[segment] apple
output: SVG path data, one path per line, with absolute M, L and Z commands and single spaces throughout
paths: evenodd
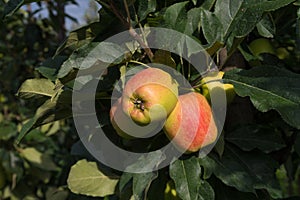
M 276 49 L 276 54 L 279 59 L 283 60 L 289 58 L 290 54 L 288 50 L 287 49 L 283 47 L 280 47 Z
M 176 188 L 175 190 L 175 185 L 174 181 L 171 180 L 167 182 L 166 187 L 164 193 L 164 200 L 180 200 L 180 199 L 177 195 Z
M 198 93 L 194 92 L 190 92 L 179 96 L 178 101 L 174 109 L 168 117 L 164 125 L 163 129 L 166 135 L 171 141 L 177 149 L 185 153 L 190 153 L 195 152 L 206 146 L 215 142 L 217 138 L 217 128 L 213 116 L 211 108 L 209 104 L 204 96 Z
M 124 88 L 122 98 L 122 104 L 123 110 L 127 115 L 131 117 L 134 122 L 140 125 L 146 125 L 152 122 L 157 122 L 166 119 L 176 105 L 178 96 L 178 84 L 171 76 L 171 75 L 163 70 L 156 68 L 148 68 L 139 72 L 129 79 Z
M 275 49 L 274 48 L 270 40 L 265 38 L 259 38 L 253 41 L 249 44 L 249 48 L 253 54 L 254 56 L 258 56 L 263 53 L 267 53 L 271 54 L 276 55 Z
M 138 138 L 149 137 L 159 132 L 162 128 L 163 124 L 162 122 L 150 123 L 149 125 L 145 126 L 140 126 L 133 122 L 133 120 L 127 115 L 123 112 L 122 106 L 121 104 L 122 100 L 120 97 L 112 106 L 110 110 L 110 120 L 114 129 L 116 130 L 117 134 L 123 138 L 128 139 L 133 139 Z
M 225 91 L 226 95 L 227 104 L 230 104 L 233 100 L 236 94 L 234 90 L 234 86 L 233 85 L 228 83 L 224 84 L 221 81 L 224 74 L 223 70 L 218 72 L 215 72 L 210 74 L 202 79 L 201 82 L 203 84 L 201 88 L 202 89 L 202 93 L 210 102 L 211 98 L 211 96 L 217 101 L 213 101 L 220 105 L 222 105 L 222 102 L 217 102 L 222 100 L 222 98 L 217 98 L 220 96 L 221 92 Z

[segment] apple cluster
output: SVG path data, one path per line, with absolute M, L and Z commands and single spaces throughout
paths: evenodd
M 131 139 L 141 137 L 146 137 L 163 129 L 164 132 L 177 149 L 185 153 L 195 152 L 204 147 L 215 142 L 217 135 L 217 129 L 210 105 L 205 97 L 201 94 L 197 92 L 190 92 L 179 95 L 178 88 L 179 86 L 176 80 L 168 73 L 163 70 L 156 68 L 148 68 L 139 72 L 129 79 L 125 85 L 122 95 L 112 106 L 110 112 L 110 119 L 113 127 L 120 136 L 127 139 Z

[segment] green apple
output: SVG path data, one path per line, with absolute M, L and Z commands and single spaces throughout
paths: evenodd
M 287 49 L 283 47 L 280 47 L 276 49 L 276 53 L 278 58 L 282 60 L 289 58 L 290 54 Z
M 219 100 L 222 100 L 222 98 L 218 98 L 219 95 L 220 97 L 221 92 L 225 91 L 226 95 L 227 104 L 230 104 L 233 100 L 236 94 L 234 90 L 234 86 L 231 84 L 227 84 L 229 83 L 223 84 L 221 81 L 222 78 L 224 74 L 223 70 L 218 72 L 212 73 L 201 80 L 202 85 L 203 84 L 201 88 L 202 89 L 202 93 L 210 102 L 211 96 L 217 101 L 214 101 L 218 103 Z M 221 101 L 219 105 L 223 105 Z
M 157 122 L 151 123 L 146 126 L 142 126 L 138 125 L 135 123 L 133 121 L 129 116 L 124 113 L 122 107 L 121 103 L 122 101 L 120 97 L 112 106 L 110 110 L 110 120 L 114 129 L 116 130 L 117 134 L 123 138 L 128 139 L 133 139 L 141 137 L 148 137 L 159 132 L 162 128 L 163 124 L 161 122 Z
M 174 181 L 171 180 L 167 182 L 166 187 L 164 193 L 164 200 L 180 200 L 180 199 L 177 195 L 176 188 L 175 190 L 175 185 Z
M 275 49 L 274 48 L 269 39 L 263 38 L 259 38 L 253 41 L 249 44 L 249 48 L 253 54 L 254 56 L 258 56 L 263 53 L 267 53 L 271 54 L 276 55 Z
M 131 117 L 134 122 L 140 125 L 146 125 L 151 122 L 155 122 L 165 120 L 174 108 L 176 106 L 178 95 L 178 85 L 176 81 L 172 78 L 170 74 L 160 69 L 156 68 L 148 68 L 141 71 L 134 75 L 125 85 L 122 97 L 122 106 L 123 110 L 127 115 Z
M 213 117 L 211 108 L 206 98 L 202 95 L 198 93 L 194 92 L 190 92 L 179 96 L 176 106 L 172 112 L 169 116 L 166 121 L 163 129 L 166 135 L 171 141 L 177 149 L 185 153 L 195 152 L 206 146 L 215 142 L 217 138 L 217 128 Z

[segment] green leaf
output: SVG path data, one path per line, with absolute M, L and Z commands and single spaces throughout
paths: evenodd
M 193 4 L 196 5 L 197 4 L 197 0 L 192 0 Z
M 198 29 L 200 29 L 201 21 L 200 19 L 201 15 L 201 9 L 199 8 L 191 8 L 187 13 L 187 19 L 186 26 L 184 32 L 186 34 L 190 36 Z
M 73 50 L 77 49 L 85 44 L 87 44 L 93 40 L 91 39 L 94 39 L 100 31 L 102 27 L 100 22 L 95 22 L 80 28 L 76 30 L 70 32 L 67 38 L 60 47 L 56 50 L 56 54 L 54 55 L 58 55 L 59 54 L 66 49 L 70 49 Z
M 243 0 L 244 1 L 236 0 L 217 0 L 215 7 L 215 13 L 218 18 L 223 26 L 223 41 L 227 41 L 228 39 L 232 42 L 235 37 L 241 38 L 247 35 L 254 29 L 257 24 L 262 18 L 264 12 L 268 11 L 272 11 L 278 9 L 291 3 L 294 0 L 277 0 L 269 1 L 251 0 L 247 1 Z
M 48 187 L 47 190 L 46 195 L 46 199 L 50 199 L 65 200 L 68 198 L 69 194 L 68 190 L 62 187 L 60 188 Z
M 201 6 L 203 9 L 207 10 L 211 10 L 211 9 L 215 3 L 217 1 L 215 0 L 205 0 Z
M 197 198 L 199 200 L 215 200 L 215 194 L 214 190 L 210 184 L 206 181 L 204 180 L 200 180 L 200 185 Z
M 244 192 L 241 192 L 232 187 L 229 187 L 227 186 L 217 179 L 216 179 L 214 183 L 213 183 L 215 191 L 219 191 L 216 194 L 216 200 L 233 200 L 235 199 L 240 200 L 259 200 L 259 198 L 256 194 Z
M 262 17 L 263 11 L 258 12 L 252 9 L 253 4 L 255 4 L 254 0 L 247 2 L 248 1 L 230 0 L 219 0 L 216 2 L 215 13 L 218 18 L 223 25 L 223 37 L 225 41 L 230 37 L 232 38 L 237 37 L 243 37 L 252 31 L 257 23 Z M 225 9 L 228 12 L 224 12 Z
M 274 130 L 274 128 L 269 127 L 255 124 L 249 125 L 242 125 L 244 126 L 238 128 L 231 132 L 227 133 L 226 138 L 226 140 L 236 145 L 243 150 L 248 151 L 252 150 L 256 148 L 261 150 L 266 153 L 281 149 L 285 146 L 284 142 L 279 131 Z
M 55 81 L 57 78 L 57 72 L 59 68 L 60 68 L 63 63 L 67 58 L 66 56 L 56 56 L 53 58 L 49 58 L 47 59 L 43 62 L 37 67 L 35 69 L 41 74 L 45 77 L 51 80 L 51 81 Z
M 17 132 L 17 129 L 16 124 L 15 124 L 11 122 L 10 123 L 0 122 L 0 140 L 2 140 L 6 141 L 15 136 L 16 136 Z
M 272 18 L 271 19 L 271 15 L 265 15 L 262 19 L 256 26 L 257 29 L 260 35 L 267 38 L 273 38 L 274 34 L 275 34 L 276 30 L 275 24 Z
M 296 152 L 300 157 L 300 135 L 298 132 L 297 136 L 294 146 Z
M 23 125 L 19 135 L 18 136 L 16 140 L 17 145 L 22 139 L 23 139 L 25 135 L 35 128 L 42 125 L 59 120 L 71 117 L 72 115 L 71 107 L 59 104 L 58 105 L 59 96 L 55 97 L 57 98 L 51 100 L 51 99 L 48 100 L 38 108 L 33 118 L 30 119 L 27 123 Z
M 233 84 L 237 94 L 242 97 L 249 96 L 253 104 L 258 110 L 262 112 L 266 112 L 273 109 L 279 112 L 281 116 L 287 123 L 296 128 L 300 129 L 300 95 L 299 91 L 300 79 L 300 75 L 291 72 L 284 69 L 274 67 L 266 66 L 260 66 L 247 70 L 235 69 L 227 72 L 224 76 L 224 81 Z
M 252 7 L 254 7 L 258 9 L 261 9 L 265 11 L 274 11 L 280 8 L 288 5 L 294 2 L 296 0 L 273 0 L 271 1 L 257 1 L 259 2 Z
M 221 34 L 223 29 L 222 25 L 220 21 L 215 14 L 210 12 L 210 11 L 203 9 L 201 9 L 201 24 L 203 31 L 203 33 L 207 41 L 210 45 L 212 45 L 217 41 L 221 41 Z
M 122 193 L 122 191 L 125 187 L 127 183 L 128 184 L 129 181 L 132 180 L 133 176 L 133 173 L 124 172 L 120 178 L 119 183 L 119 189 Z
M 133 195 L 135 198 L 136 199 L 144 199 L 143 197 L 143 193 L 145 197 L 152 181 L 156 178 L 157 178 L 158 174 L 156 170 L 156 172 L 142 173 L 137 174 L 133 174 Z
M 218 153 L 219 157 L 223 157 L 222 156 L 224 152 L 225 144 L 224 133 L 222 133 L 219 137 L 217 142 L 214 147 L 214 150 Z
M 200 158 L 199 157 L 198 161 L 201 166 L 203 166 L 203 170 L 202 175 L 203 173 L 203 178 L 206 179 L 210 178 L 214 171 L 216 166 L 216 162 L 211 158 L 208 156 L 204 156 L 206 157 Z
M 156 9 L 156 0 L 149 0 L 147 1 L 139 1 L 138 10 L 138 14 L 140 22 L 141 21 L 145 19 L 149 13 L 154 12 Z
M 4 19 L 11 16 L 13 14 L 23 5 L 24 1 L 25 0 L 10 0 L 5 4 L 3 16 Z
M 34 148 L 30 147 L 29 148 L 21 149 L 20 150 L 20 155 L 30 162 L 30 163 L 39 168 L 44 170 L 48 170 L 50 171 L 59 169 L 56 164 L 52 161 L 52 159 L 49 154 L 43 153 Z
M 122 191 L 125 187 L 125 186 L 132 178 L 133 182 L 132 189 L 134 199 L 144 199 L 143 196 L 147 196 L 147 192 L 149 188 L 151 183 L 154 179 L 158 177 L 158 173 L 156 170 L 155 172 L 141 173 L 132 173 L 124 172 L 121 177 L 120 179 L 119 186 L 120 191 Z
M 87 195 L 97 197 L 104 197 L 108 195 L 114 194 L 116 186 L 118 182 L 118 176 L 111 174 L 106 174 L 100 171 L 96 163 L 94 162 L 89 162 L 84 159 L 79 161 L 74 165 L 71 168 L 67 181 L 68 187 L 73 193 Z
M 185 7 L 187 5 L 188 1 L 184 1 L 186 2 L 182 2 L 174 4 L 166 9 L 164 16 L 164 20 L 167 28 L 171 28 L 178 31 L 183 32 L 184 32 L 186 26 L 187 18 L 187 13 Z
M 139 173 L 147 172 L 151 171 L 157 167 L 164 159 L 165 161 L 165 154 L 159 150 L 155 151 L 153 151 L 149 153 L 146 155 L 142 155 L 135 163 L 131 165 L 126 168 L 126 171 L 129 171 Z
M 50 82 L 52 81 L 48 79 L 41 79 L 35 78 L 37 79 L 27 79 L 21 86 L 18 91 L 17 95 L 22 98 L 31 98 L 35 96 L 39 96 L 37 97 L 43 96 L 52 97 L 55 93 L 54 87 L 54 83 Z
M 200 165 L 195 157 L 185 160 L 177 160 L 170 165 L 170 177 L 174 180 L 176 188 L 176 190 L 178 193 L 179 197 L 183 199 L 184 200 L 194 200 L 198 199 L 199 191 L 200 186 L 201 188 L 201 169 Z
M 266 189 L 273 198 L 281 198 L 282 194 L 278 183 L 275 177 L 275 171 L 278 167 L 277 163 L 267 155 L 259 151 L 244 152 L 230 145 L 226 145 L 224 153 L 221 159 L 214 157 L 216 164 L 214 171 L 214 174 L 226 185 L 234 187 L 239 190 L 243 192 L 250 192 L 255 193 L 255 189 Z
M 60 69 L 58 73 L 58 78 L 62 78 L 66 76 L 74 69 L 87 70 L 89 69 L 88 74 L 91 75 L 93 74 L 93 70 L 98 72 L 103 70 L 111 64 L 118 64 L 122 62 L 124 58 L 125 51 L 122 47 L 117 44 L 109 42 L 105 42 L 97 43 L 99 42 L 94 42 L 83 46 L 77 50 L 73 52 L 69 59 L 64 62 Z

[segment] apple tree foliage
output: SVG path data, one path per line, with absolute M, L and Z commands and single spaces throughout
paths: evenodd
M 50 199 L 52 195 L 57 195 L 56 199 L 78 198 L 87 199 L 181 199 L 185 200 L 242 199 L 297 199 L 300 194 L 300 60 L 300 2 L 296 0 L 192 0 L 188 1 L 172 0 L 131 0 L 96 0 L 101 6 L 98 20 L 68 33 L 66 39 L 60 43 L 49 36 L 49 31 L 39 29 L 42 34 L 38 37 L 27 35 L 25 29 L 39 25 L 27 22 L 22 18 L 19 8 L 29 3 L 42 1 L 11 0 L 2 4 L 1 11 L 4 18 L 0 28 L 5 27 L 5 32 L 1 30 L 1 37 L 7 37 L 7 43 L 0 43 L 0 64 L 12 66 L 0 72 L 2 88 L 10 84 L 19 98 L 5 96 L 5 90 L 0 89 L 1 99 L 6 98 L 10 101 L 20 101 L 21 107 L 15 107 L 8 114 L 5 108 L 1 108 L 0 129 L 0 155 L 8 184 L 1 189 L 1 195 L 32 198 L 37 197 Z M 93 158 L 80 141 L 72 124 L 72 112 L 71 107 L 73 84 L 81 62 L 93 48 L 109 37 L 131 28 L 141 28 L 147 30 L 148 26 L 170 28 L 192 37 L 204 47 L 221 70 L 225 72 L 222 82 L 233 84 L 236 95 L 233 101 L 228 106 L 224 129 L 214 149 L 205 158 L 200 158 L 195 154 L 184 155 L 170 165 L 158 171 L 140 174 L 120 172 L 103 165 Z M 108 69 L 98 85 L 96 96 L 97 110 L 107 116 L 99 119 L 101 128 L 112 135 L 110 139 L 122 147 L 135 151 L 145 151 L 166 144 L 167 140 L 163 134 L 144 141 L 123 141 L 116 135 L 109 121 L 110 100 L 114 86 L 126 69 L 135 67 L 137 62 L 145 63 L 156 62 L 168 65 L 179 71 L 195 86 L 200 84 L 199 74 L 178 56 L 162 50 L 135 51 L 132 47 L 132 53 L 116 60 Z M 102 43 L 105 53 L 97 55 L 97 59 L 104 62 L 114 61 L 120 50 L 119 46 L 108 43 Z M 264 49 L 266 45 L 250 48 L 252 42 L 262 37 L 267 41 L 273 49 Z M 11 81 L 16 73 L 25 73 L 20 69 L 24 65 L 30 66 L 31 71 L 19 79 Z M 152 154 L 153 167 L 165 161 L 162 153 Z M 14 54 L 10 57 L 4 56 L 7 51 L 14 51 L 19 60 L 15 59 Z M 87 76 L 82 87 L 87 87 L 91 80 Z M 192 51 L 193 45 L 186 43 L 187 50 Z M 166 190 L 171 186 L 177 193 L 171 193 Z M 33 41 L 31 45 L 26 44 L 26 38 Z M 27 107 L 28 102 L 34 102 L 35 106 Z M 42 182 L 46 187 L 37 186 Z M 52 21 L 53 26 L 60 21 Z M 31 29 L 29 34 L 37 32 Z M 20 33 L 26 33 L 19 39 Z M 29 194 L 25 191 L 36 191 Z

